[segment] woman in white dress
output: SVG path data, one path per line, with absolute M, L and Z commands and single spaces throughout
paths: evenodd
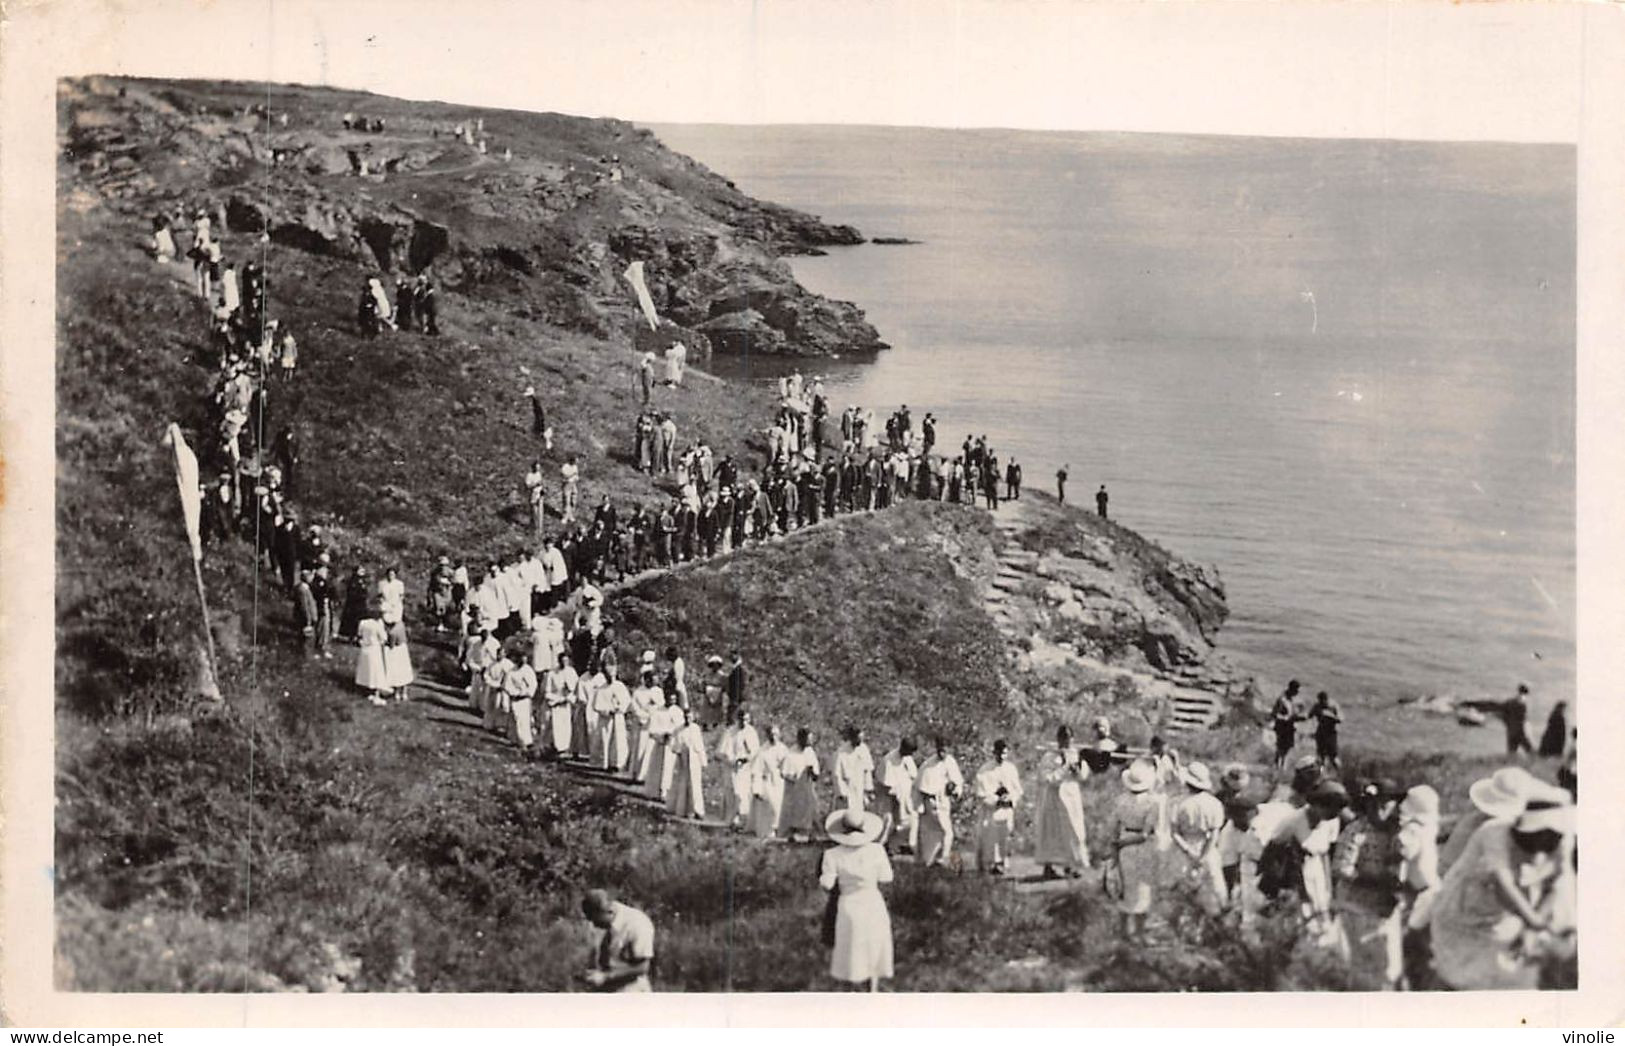
M 387 685 L 394 691 L 394 700 L 399 703 L 409 700 L 408 687 L 415 679 L 404 627 L 397 622 L 395 627 L 390 627 L 383 651 Z
M 785 784 L 782 765 L 789 752 L 782 740 L 777 726 L 769 726 L 767 730 L 767 743 L 761 748 L 752 764 L 749 830 L 760 839 L 773 838 L 779 830 L 785 792 Z
M 1082 783 L 1090 774 L 1087 764 L 1083 762 L 1080 749 L 1073 744 L 1069 728 L 1063 724 L 1057 731 L 1056 750 L 1047 754 L 1042 769 L 1043 790 L 1039 801 L 1037 858 L 1043 865 L 1043 874 L 1046 879 L 1058 877 L 1057 866 L 1076 879 L 1090 866 L 1082 794 Z
M 369 700 L 375 704 L 385 704 L 381 692 L 389 688 L 384 656 L 384 647 L 387 640 L 387 631 L 383 623 L 375 615 L 362 619 L 357 628 L 358 653 L 355 674 L 355 683 L 368 692 Z
M 816 783 L 821 772 L 818 756 L 814 748 L 815 737 L 811 730 L 802 728 L 797 731 L 796 744 L 781 762 L 785 793 L 779 826 L 788 840 L 795 841 L 798 835 L 810 842 L 817 822 L 818 806 Z
M 1434 970 L 1446 986 L 1457 990 L 1529 990 L 1539 987 L 1542 961 L 1573 949 L 1574 811 L 1565 792 L 1537 781 L 1522 813 L 1513 820 L 1491 819 L 1475 832 L 1437 890 L 1425 920 L 1431 927 Z
M 843 982 L 859 984 L 867 982 L 871 991 L 878 991 L 879 980 L 893 976 L 894 969 L 891 921 L 879 885 L 893 881 L 893 869 L 884 848 L 876 841 L 883 830 L 883 819 L 878 815 L 848 808 L 835 811 L 825 821 L 825 831 L 837 845 L 823 853 L 819 883 L 824 891 L 838 891 L 830 970 L 832 977 Z
M 1222 908 L 1227 894 L 1217 841 L 1226 819 L 1224 807 L 1213 793 L 1213 784 L 1207 765 L 1195 761 L 1180 772 L 1188 794 L 1174 801 L 1169 815 L 1175 865 L 1183 869 L 1183 879 L 1195 889 L 1198 902 L 1208 914 L 1215 914 Z
M 1139 938 L 1143 933 L 1159 877 L 1160 858 L 1156 843 L 1162 804 L 1152 790 L 1156 779 L 1156 766 L 1146 759 L 1137 759 L 1120 775 L 1125 790 L 1113 803 L 1110 816 L 1113 858 L 1121 875 L 1120 912 L 1123 918 L 1122 935 L 1127 938 Z
M 681 709 L 682 725 L 672 737 L 671 747 L 675 755 L 675 771 L 667 806 L 674 817 L 703 820 L 705 815 L 703 788 L 703 769 L 707 761 L 705 740 L 701 729 L 688 709 Z

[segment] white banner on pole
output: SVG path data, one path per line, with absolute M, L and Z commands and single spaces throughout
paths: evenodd
M 202 560 L 200 527 L 201 517 L 201 495 L 197 460 L 177 424 L 171 423 L 168 430 L 168 440 L 174 451 L 175 470 L 184 520 L 194 560 Z
M 658 330 L 658 320 L 653 301 L 645 281 L 643 260 L 631 262 L 624 274 L 625 278 L 631 283 L 636 293 L 639 304 L 649 324 L 651 331 Z

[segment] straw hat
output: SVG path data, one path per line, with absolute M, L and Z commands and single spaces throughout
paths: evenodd
M 1408 820 L 1421 820 L 1438 821 L 1440 806 L 1438 794 L 1430 785 L 1422 784 L 1414 787 L 1407 791 L 1399 807 L 1400 818 Z
M 1496 819 L 1510 818 L 1520 814 L 1531 790 L 1540 782 L 1521 767 L 1509 766 L 1497 771 L 1491 776 L 1474 782 L 1469 789 L 1469 797 L 1474 806 L 1489 817 Z
M 1142 759 L 1137 759 L 1120 774 L 1123 785 L 1130 793 L 1139 793 L 1149 791 L 1155 783 L 1156 779 L 1155 767 L 1149 761 Z
M 1185 784 L 1204 792 L 1213 792 L 1213 786 L 1209 771 L 1206 765 L 1200 762 L 1193 762 L 1181 770 L 1181 777 Z
M 832 812 L 825 820 L 825 833 L 834 841 L 847 845 L 861 845 L 878 839 L 884 823 L 878 814 L 852 809 L 843 809 Z

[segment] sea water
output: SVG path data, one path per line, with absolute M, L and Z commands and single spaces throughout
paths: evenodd
M 1054 491 L 1056 468 L 1069 467 L 1068 499 L 1091 507 L 1097 486 L 1109 488 L 1111 515 L 1180 554 L 1218 567 L 1233 611 L 1220 644 L 1242 668 L 1277 686 L 1288 676 L 1368 708 L 1423 694 L 1504 698 L 1523 680 L 1543 703 L 1573 694 L 1575 620 L 1575 155 L 1572 147 L 829 127 L 658 126 L 660 138 L 756 195 L 856 226 L 868 236 L 915 238 L 917 245 L 840 248 L 791 263 L 810 290 L 858 303 L 893 347 L 871 363 L 809 362 L 807 371 L 824 374 L 836 412 L 849 404 L 936 414 L 940 446 L 985 433 L 1002 457 L 1021 461 L 1027 486 Z M 719 361 L 732 375 L 773 381 L 772 359 Z

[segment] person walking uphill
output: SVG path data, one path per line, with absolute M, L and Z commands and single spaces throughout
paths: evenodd
M 883 820 L 879 815 L 854 809 L 835 810 L 825 821 L 825 832 L 837 844 L 822 855 L 819 882 L 822 889 L 836 893 L 834 926 L 826 928 L 826 944 L 832 947 L 830 975 L 838 981 L 855 984 L 867 982 L 871 991 L 878 991 L 879 981 L 895 974 L 891 922 L 879 885 L 893 881 L 893 870 L 888 856 L 877 841 L 883 829 Z

